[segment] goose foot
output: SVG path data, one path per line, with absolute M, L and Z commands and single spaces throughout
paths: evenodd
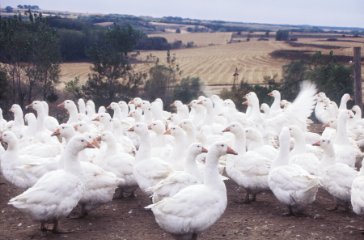
M 52 228 L 51 232 L 55 234 L 68 234 L 73 232 L 74 231 L 64 230 L 59 229 L 59 224 L 58 220 L 54 220 L 53 224 L 53 228 Z
M 242 200 L 235 200 L 236 203 L 241 204 L 250 204 L 253 200 L 251 199 L 250 198 L 250 192 L 247 192 L 244 199 Z M 254 199 L 254 197 L 252 198 Z
M 281 214 L 284 216 L 295 216 L 294 212 L 293 211 L 291 206 L 288 206 L 288 212 Z
M 182 235 L 172 234 L 175 239 L 178 240 L 197 240 L 198 236 L 198 234 L 197 233 L 194 233 L 190 234 L 184 234 Z

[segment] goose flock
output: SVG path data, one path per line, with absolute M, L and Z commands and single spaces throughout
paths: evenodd
M 361 116 L 361 110 L 357 105 L 348 110 L 347 103 L 351 99 L 349 94 L 343 95 L 339 107 L 322 92 L 317 93 L 316 86 L 309 82 L 303 82 L 299 93 L 293 102 L 282 100 L 280 92 L 275 90 L 268 94 L 274 98 L 272 105 L 261 103 L 254 91 L 246 94 L 243 104 L 248 105 L 245 112 L 238 111 L 233 101 L 214 95 L 193 100 L 187 105 L 178 100 L 173 102 L 174 112 L 165 111 L 162 99 L 155 99 L 152 103 L 137 97 L 128 102 L 113 102 L 96 110 L 94 101 L 79 99 L 77 103 L 68 99 L 57 105 L 68 113 L 68 120 L 62 124 L 48 114 L 48 104 L 43 101 L 34 101 L 25 108 L 36 111 L 25 114 L 19 105 L 13 104 L 9 111 L 13 113 L 13 120 L 5 121 L 0 108 L 0 150 L 1 174 L 11 184 L 25 191 L 10 199 L 8 203 L 41 224 L 41 232 L 62 232 L 59 227 L 59 220 L 68 217 L 85 217 L 95 209 L 118 198 L 134 198 L 137 188 L 150 197 L 150 204 L 143 207 L 152 211 L 158 225 L 177 239 L 197 239 L 198 235 L 214 224 L 223 214 L 227 206 L 227 191 L 224 181 L 229 179 L 245 190 L 246 195 L 241 197 L 243 203 L 258 201 L 260 192 L 271 191 L 278 201 L 287 207 L 289 215 L 301 214 L 309 204 L 314 202 L 319 188 L 326 190 L 335 200 L 334 210 L 340 207 L 353 210 L 356 214 L 364 215 L 364 170 L 361 166 L 363 155 L 360 149 L 364 144 L 364 120 Z M 314 122 L 310 118 L 314 111 L 315 118 L 325 126 L 322 134 L 310 132 L 307 127 Z

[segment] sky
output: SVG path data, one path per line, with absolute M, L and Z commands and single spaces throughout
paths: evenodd
M 61 10 L 74 12 L 97 13 L 108 13 L 129 14 L 137 16 L 151 16 L 155 17 L 172 16 L 177 16 L 187 18 L 211 20 L 217 20 L 262 23 L 302 25 L 330 26 L 349 27 L 360 27 L 364 28 L 364 0 L 77 0 L 26 0 L 22 1 L 14 0 L 0 0 L 1 7 L 10 6 L 14 7 L 20 4 L 38 5 L 41 9 L 50 10 Z

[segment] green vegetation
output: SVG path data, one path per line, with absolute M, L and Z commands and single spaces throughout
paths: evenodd
M 221 94 L 224 98 L 230 98 L 235 102 L 238 107 L 241 106 L 241 102 L 246 93 L 251 91 L 255 91 L 262 102 L 270 103 L 273 99 L 267 97 L 267 93 L 275 89 L 280 91 L 283 99 L 286 99 L 292 101 L 298 95 L 300 83 L 305 80 L 309 80 L 313 82 L 317 85 L 318 91 L 322 91 L 326 93 L 328 97 L 338 103 L 339 103 L 342 95 L 346 93 L 353 94 L 353 84 L 352 67 L 338 62 L 332 52 L 331 53 L 329 58 L 322 56 L 321 52 L 317 52 L 308 60 L 297 60 L 293 61 L 288 64 L 283 66 L 282 70 L 283 72 L 281 81 L 277 81 L 276 76 L 272 78 L 266 77 L 264 81 L 266 85 L 251 85 L 242 81 L 238 87 L 233 86 L 231 90 L 224 89 Z
M 278 30 L 276 33 L 276 37 L 274 38 L 278 41 L 288 41 L 289 39 L 289 31 L 285 30 Z
M 8 18 L 0 21 L 0 62 L 5 63 L 3 69 L 6 73 L 6 77 L 10 83 L 9 90 L 12 92 L 11 97 L 13 102 L 17 102 L 22 106 L 36 98 L 40 98 L 46 100 L 55 100 L 54 92 L 55 92 L 54 86 L 58 81 L 60 69 L 59 70 L 60 54 L 58 44 L 58 38 L 55 31 L 47 25 L 41 15 L 33 15 L 29 10 L 28 15 L 28 21 L 24 21 L 21 17 Z

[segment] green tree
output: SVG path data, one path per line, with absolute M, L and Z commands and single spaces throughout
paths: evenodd
M 55 92 L 54 85 L 58 82 L 59 70 L 59 56 L 58 39 L 55 31 L 48 26 L 44 19 L 40 15 L 36 17 L 29 11 L 28 13 L 29 21 L 23 21 L 20 15 L 5 19 L 0 19 L 0 61 L 7 64 L 5 66 L 10 81 L 12 92 L 12 101 L 18 103 L 22 106 L 25 106 L 25 101 L 30 102 L 36 97 L 46 99 Z
M 117 101 L 121 99 L 126 99 L 131 97 L 130 94 L 135 94 L 140 84 L 142 84 L 141 79 L 134 75 L 127 55 L 135 46 L 137 42 L 143 35 L 142 33 L 129 26 L 122 27 L 118 25 L 114 25 L 113 27 L 105 32 L 99 32 L 95 42 L 88 50 L 88 54 L 93 64 L 92 68 L 93 73 L 89 75 L 87 82 L 82 88 L 82 93 L 84 97 L 93 99 L 97 105 L 103 105 L 108 104 L 112 101 Z
M 183 78 L 180 83 L 176 84 L 174 88 L 173 94 L 173 98 L 176 99 L 180 100 L 184 103 L 188 103 L 192 100 L 203 94 L 201 89 L 202 85 L 201 80 L 197 77 L 186 77 L 188 78 Z
M 289 40 L 289 31 L 287 30 L 278 30 L 276 33 L 275 39 L 278 41 L 285 41 Z

